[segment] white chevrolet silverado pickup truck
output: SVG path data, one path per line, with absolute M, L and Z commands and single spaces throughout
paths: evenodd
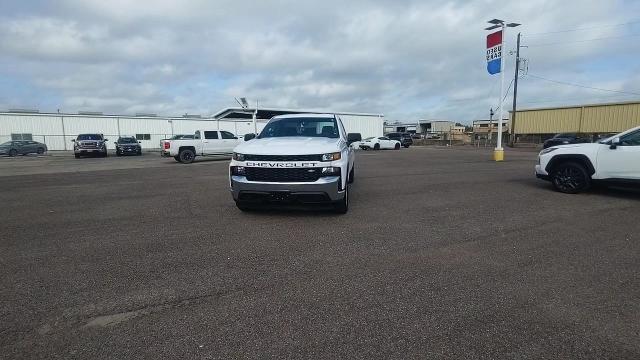
M 239 142 L 238 137 L 231 133 L 226 131 L 210 130 L 199 130 L 194 133 L 193 138 L 185 138 L 166 140 L 161 141 L 161 156 L 166 157 L 172 157 L 177 161 L 183 163 L 192 163 L 197 156 L 231 156 L 234 148 Z
M 336 212 L 347 213 L 349 204 L 349 184 L 353 182 L 355 174 L 354 151 L 349 145 L 353 142 L 361 140 L 360 134 L 354 133 L 347 134 L 340 117 L 332 114 L 298 114 L 273 117 L 257 137 L 247 135 L 244 142 L 235 148 L 230 166 L 230 186 L 232 195 L 238 208 L 244 211 L 266 203 L 311 204 L 331 204 Z
M 587 190 L 593 182 L 635 184 L 640 184 L 640 127 L 636 127 L 598 142 L 552 146 L 540 152 L 535 170 L 538 178 L 551 181 L 555 189 L 564 193 L 577 193 Z

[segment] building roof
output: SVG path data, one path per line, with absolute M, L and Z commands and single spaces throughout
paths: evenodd
M 289 109 L 258 108 L 256 117 L 259 119 L 269 119 L 275 116 L 281 115 L 294 114 L 327 114 L 326 111 L 301 110 Z M 231 118 L 238 119 L 252 119 L 255 109 L 256 108 L 247 108 L 247 109 L 235 107 L 236 108 L 225 108 L 214 114 L 213 117 L 217 119 Z M 330 114 L 342 115 L 363 116 L 380 117 L 384 117 L 384 114 L 362 113 L 338 112 L 333 112 Z
M 594 103 L 574 105 L 561 106 L 547 107 L 532 108 L 520 109 L 516 110 L 517 112 L 534 111 L 543 110 L 566 109 L 576 108 L 589 107 L 609 106 L 622 105 L 640 104 L 640 100 L 636 100 L 632 101 L 617 102 L 605 103 Z M 509 112 L 510 113 L 514 112 L 511 109 Z

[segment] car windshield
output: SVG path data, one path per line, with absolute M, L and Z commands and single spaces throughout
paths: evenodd
M 301 117 L 299 118 L 284 118 L 271 120 L 266 126 L 260 134 L 258 138 L 287 137 L 315 137 L 338 138 L 339 134 L 337 122 L 334 118 L 311 118 Z
M 0 144 L 0 146 L 11 146 L 12 144 L 12 142 L 10 141 L 8 142 L 7 142 Z
M 82 135 L 78 135 L 77 140 L 102 140 L 102 136 L 97 134 L 80 134 Z
M 119 138 L 117 142 L 122 144 L 126 144 L 137 143 L 137 141 L 136 139 L 131 137 L 132 138 Z

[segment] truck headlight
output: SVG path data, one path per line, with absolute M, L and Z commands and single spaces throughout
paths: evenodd
M 231 168 L 232 175 L 245 176 L 246 174 L 246 172 L 245 167 L 241 166 L 235 166 Z
M 236 153 L 234 151 L 233 156 L 233 160 L 242 161 L 246 160 L 245 159 L 245 155 L 244 154 Z
M 341 153 L 339 152 L 334 152 L 336 153 L 331 153 L 323 154 L 322 157 L 322 161 L 331 161 L 340 160 L 341 158 Z
M 322 170 L 322 176 L 335 176 L 340 175 L 340 167 L 323 167 Z

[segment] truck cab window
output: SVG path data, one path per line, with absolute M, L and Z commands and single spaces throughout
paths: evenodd
M 204 131 L 205 139 L 218 139 L 218 132 L 216 131 Z

